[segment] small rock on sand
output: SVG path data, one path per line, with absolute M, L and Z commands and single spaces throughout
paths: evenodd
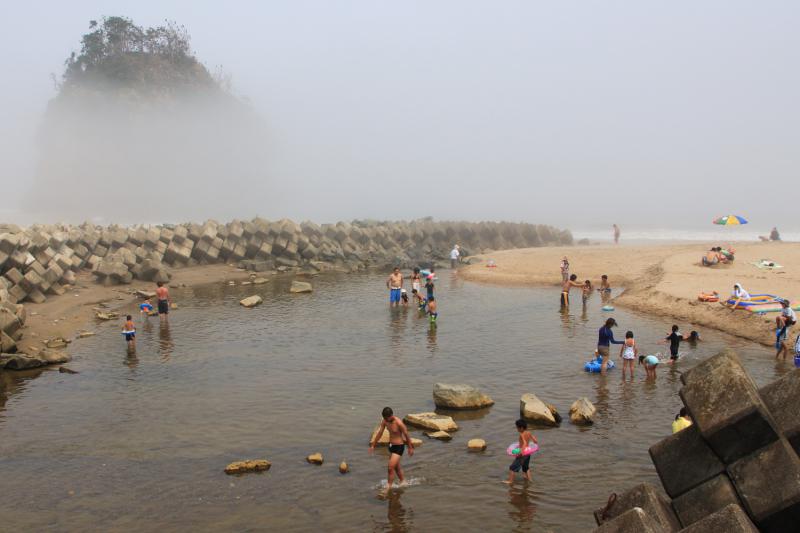
M 570 419 L 571 422 L 576 425 L 589 425 L 593 424 L 593 418 L 596 412 L 596 407 L 585 397 L 577 400 L 571 405 L 569 413 Z
M 313 288 L 311 284 L 307 282 L 305 282 L 294 280 L 290 287 L 290 293 L 303 293 L 312 292 Z
M 307 457 L 306 459 L 308 463 L 319 465 L 323 464 L 324 461 L 323 456 L 321 453 L 317 452 L 308 456 Z
M 482 451 L 486 450 L 487 446 L 486 442 L 482 439 L 470 439 L 467 443 L 468 451 Z
M 344 461 L 342 461 L 339 465 L 339 471 L 341 474 L 345 474 L 349 472 L 349 468 L 348 464 Z
M 428 438 L 446 441 L 452 440 L 452 435 L 445 431 L 434 431 L 432 432 L 426 432 L 425 434 Z
M 66 363 L 72 360 L 71 356 L 65 352 L 58 350 L 47 348 L 42 350 L 38 356 L 45 364 L 61 364 Z
M 403 419 L 405 423 L 417 427 L 434 431 L 445 431 L 449 432 L 458 430 L 458 426 L 452 418 L 448 416 L 439 414 L 432 412 L 426 412 L 422 413 L 410 413 Z
M 243 299 L 238 303 L 243 306 L 247 308 L 251 308 L 256 306 L 262 303 L 263 299 L 258 295 L 254 295 Z
M 263 460 L 252 460 L 240 461 L 229 464 L 225 469 L 225 474 L 238 474 L 250 472 L 265 471 L 271 467 L 271 462 L 261 459 Z

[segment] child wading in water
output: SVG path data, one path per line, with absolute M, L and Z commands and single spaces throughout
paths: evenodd
M 685 340 L 683 336 L 679 331 L 679 328 L 676 324 L 672 326 L 671 334 L 666 337 L 664 341 L 669 341 L 670 345 L 670 360 L 668 364 L 671 364 L 678 360 L 679 356 L 679 350 L 680 342 Z
M 654 355 L 648 355 L 646 356 L 639 356 L 639 365 L 644 364 L 646 369 L 646 380 L 656 381 L 656 368 L 659 363 L 658 357 Z
M 593 288 L 590 280 L 585 280 L 584 284 L 582 287 L 582 301 L 585 305 L 591 295 Z
M 627 331 L 625 340 L 620 350 L 620 355 L 623 361 L 622 376 L 622 380 L 625 381 L 626 369 L 630 369 L 630 376 L 632 381 L 634 377 L 634 362 L 639 353 L 635 343 L 633 331 Z
M 135 349 L 135 326 L 132 319 L 132 315 L 126 315 L 126 321 L 122 328 L 122 333 L 123 333 L 129 349 Z
M 387 492 L 391 490 L 396 475 L 400 485 L 404 483 L 405 479 L 403 471 L 400 465 L 400 461 L 407 445 L 409 456 L 413 456 L 414 452 L 414 448 L 409 436 L 405 425 L 398 417 L 394 416 L 393 411 L 390 407 L 385 407 L 382 411 L 382 422 L 372 441 L 370 442 L 369 453 L 373 453 L 375 447 L 380 440 L 385 430 L 389 431 L 389 455 L 387 482 Z
M 523 419 L 519 419 L 514 423 L 519 434 L 519 451 L 509 469 L 509 478 L 503 482 L 507 484 L 512 484 L 515 479 L 516 473 L 521 470 L 525 479 L 531 481 L 530 466 L 531 455 L 524 455 L 524 450 L 528 447 L 538 443 L 537 439 L 527 430 L 527 422 Z
M 429 318 L 431 325 L 435 325 L 438 317 L 437 307 L 437 303 L 434 296 L 430 296 L 427 303 Z

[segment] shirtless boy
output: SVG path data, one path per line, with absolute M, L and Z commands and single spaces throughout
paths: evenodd
M 167 319 L 170 307 L 171 301 L 167 287 L 164 286 L 163 282 L 157 282 L 157 287 L 156 291 L 158 302 L 158 306 L 157 308 L 160 319 L 163 321 Z
M 384 431 L 388 429 L 390 437 L 389 444 L 389 448 L 390 456 L 388 464 L 387 491 L 391 490 L 394 479 L 396 475 L 401 485 L 405 479 L 400 463 L 406 445 L 408 446 L 409 456 L 413 456 L 414 450 L 405 425 L 400 419 L 393 415 L 393 410 L 389 407 L 385 407 L 382 411 L 383 420 L 372 442 L 370 443 L 369 452 L 373 453 L 376 445 L 379 441 Z
M 569 295 L 571 287 L 581 287 L 584 285 L 577 282 L 577 274 L 571 274 L 568 280 L 567 280 L 562 283 L 561 302 L 561 307 L 569 307 Z
M 390 291 L 390 306 L 399 306 L 401 299 L 401 291 L 403 284 L 403 276 L 400 271 L 399 267 L 395 267 L 393 271 L 387 279 L 386 284 L 387 287 Z

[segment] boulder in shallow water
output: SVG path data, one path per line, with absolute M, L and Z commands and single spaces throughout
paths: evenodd
M 440 408 L 455 409 L 478 409 L 491 406 L 494 402 L 489 396 L 472 386 L 464 384 L 458 384 L 436 383 L 433 388 L 433 396 L 435 405 Z
M 592 403 L 585 397 L 577 400 L 572 404 L 569 411 L 570 421 L 576 425 L 589 425 L 593 424 L 593 418 L 596 413 L 596 409 Z
M 458 427 L 454 420 L 450 417 L 445 415 L 440 415 L 434 412 L 425 412 L 423 413 L 409 413 L 403 420 L 406 424 L 424 429 L 435 431 L 448 431 L 446 432 L 456 431 Z
M 38 357 L 46 364 L 61 364 L 69 362 L 72 360 L 71 356 L 65 352 L 56 349 L 46 348 L 39 353 Z
M 266 471 L 271 467 L 271 463 L 269 461 L 261 459 L 262 460 L 253 460 L 239 461 L 229 464 L 225 469 L 225 474 L 240 474 L 250 472 Z
M 558 421 L 548 406 L 538 398 L 535 394 L 528 393 L 521 396 L 520 404 L 520 413 L 522 417 L 538 425 L 554 427 L 558 425 Z
M 44 361 L 38 358 L 22 354 L 2 354 L 0 357 L 0 369 L 13 370 L 23 370 L 37 368 L 45 365 Z
M 433 431 L 431 432 L 426 432 L 425 434 L 428 438 L 446 441 L 452 440 L 452 435 L 445 431 Z
M 482 439 L 470 439 L 467 443 L 467 447 L 469 451 L 482 451 L 486 450 L 487 446 L 486 442 Z
M 321 465 L 323 464 L 324 460 L 323 456 L 321 453 L 317 452 L 310 455 L 306 458 L 307 462 L 312 464 Z
M 342 461 L 339 465 L 339 471 L 341 474 L 345 474 L 349 472 L 349 465 L 344 461 Z
M 243 306 L 247 308 L 252 308 L 256 306 L 261 304 L 263 301 L 262 297 L 258 295 L 254 295 L 243 299 L 238 303 Z
M 310 283 L 294 280 L 290 287 L 290 293 L 308 293 L 313 291 L 313 287 Z

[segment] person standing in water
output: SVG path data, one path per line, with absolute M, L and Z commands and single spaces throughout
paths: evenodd
M 396 476 L 400 483 L 404 483 L 405 479 L 403 471 L 400 465 L 400 461 L 404 452 L 406 446 L 408 446 L 409 457 L 413 456 L 414 452 L 414 448 L 405 425 L 398 417 L 394 416 L 393 411 L 390 407 L 385 407 L 382 411 L 382 422 L 371 443 L 370 442 L 369 453 L 373 453 L 376 445 L 379 442 L 384 431 L 388 429 L 389 433 L 389 449 L 390 455 L 388 464 L 387 485 L 387 492 L 391 490 L 393 482 Z
M 795 311 L 792 309 L 789 301 L 785 299 L 781 301 L 782 309 L 781 314 L 776 319 L 776 349 L 777 347 L 776 359 L 782 355 L 785 360 L 788 351 L 788 347 L 786 343 L 788 336 L 788 331 L 791 326 L 795 324 L 797 319 Z
M 620 233 L 620 228 L 615 224 L 613 224 L 613 232 L 615 245 L 619 243 Z
M 171 304 L 171 299 L 167 288 L 164 283 L 159 281 L 157 284 L 156 294 L 158 299 L 157 308 L 159 317 L 162 322 L 167 320 L 169 311 Z
M 562 308 L 569 308 L 569 297 L 570 291 L 572 287 L 584 287 L 581 283 L 577 282 L 577 274 L 572 274 L 567 281 L 562 282 L 561 303 Z
M 399 267 L 395 267 L 389 276 L 386 281 L 386 285 L 390 292 L 390 307 L 399 306 L 401 301 L 401 291 L 403 284 L 403 277 Z
M 420 291 L 421 287 L 421 276 L 419 267 L 415 267 L 412 274 L 411 278 L 412 288 L 412 293 L 415 291 Z
M 611 328 L 618 325 L 614 318 L 608 318 L 603 326 L 599 330 L 597 349 L 597 353 L 602 356 L 601 373 L 605 375 L 610 354 L 610 344 L 617 344 L 622 345 L 625 341 L 615 341 Z

